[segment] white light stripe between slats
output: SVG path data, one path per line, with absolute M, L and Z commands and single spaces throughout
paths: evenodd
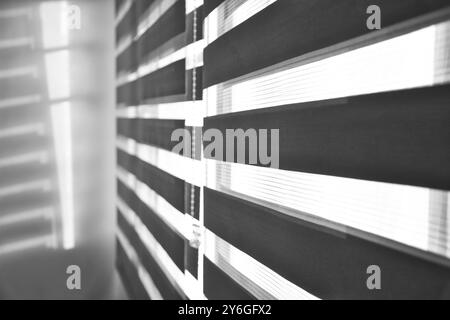
M 186 48 L 187 53 L 186 54 L 186 70 L 190 70 L 196 68 L 202 67 L 204 62 L 203 59 L 203 51 L 205 47 L 205 43 L 204 39 L 202 39 L 188 45 Z
M 118 166 L 117 171 L 117 177 L 143 201 L 152 211 L 163 219 L 169 227 L 182 236 L 189 240 L 192 236 L 192 226 L 185 223 L 185 215 L 175 208 L 162 197 L 143 183 L 135 176 L 124 169 Z M 127 204 L 123 203 L 124 207 Z
M 321 219 L 337 224 L 337 229 L 345 232 L 348 227 L 391 240 L 419 249 L 450 257 L 450 239 L 446 233 L 442 233 L 443 228 L 447 230 L 446 218 L 450 213 L 449 192 L 417 187 L 313 174 L 220 162 L 213 160 L 206 160 L 207 169 L 207 187 L 247 198 L 264 206 L 269 206 L 277 210 L 291 209 L 290 214 L 301 219 L 317 218 L 316 223 Z
M 205 106 L 203 101 L 185 101 L 183 102 L 169 103 L 150 105 L 143 105 L 135 107 L 116 108 L 116 116 L 119 118 L 126 118 L 131 119 L 135 118 L 148 119 L 152 119 L 185 120 L 185 126 L 196 126 L 200 127 L 203 126 L 203 121 Z
M 237 26 L 266 8 L 278 0 L 227 0 L 221 4 L 208 15 L 204 20 L 205 39 L 208 45 L 224 34 Z

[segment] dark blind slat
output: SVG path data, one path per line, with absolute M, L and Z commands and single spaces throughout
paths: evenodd
M 133 42 L 117 57 L 116 62 L 116 67 L 117 73 L 126 72 L 133 72 L 138 68 L 139 62 L 138 64 L 137 53 L 137 47 L 135 42 Z
M 142 18 L 142 15 L 146 13 L 148 9 L 156 0 L 136 0 L 137 2 L 137 10 L 139 17 L 137 18 Z
M 299 104 L 268 109 L 250 111 L 206 118 L 204 129 L 217 128 L 222 131 L 224 138 L 226 129 L 279 129 L 280 169 L 394 183 L 421 186 L 450 191 L 450 149 L 447 144 L 450 139 L 450 128 L 448 124 L 450 117 L 450 85 L 443 86 L 366 95 L 348 98 Z
M 172 142 L 171 139 L 172 132 L 177 129 L 181 129 L 184 128 L 184 120 L 172 120 L 150 119 L 139 119 L 138 131 L 138 142 L 144 143 L 152 145 L 171 151 L 178 142 Z
M 123 4 L 126 1 L 124 0 L 115 0 L 115 6 L 116 16 L 117 14 L 121 8 Z
M 205 0 L 204 2 L 204 6 L 205 16 L 209 15 L 210 13 L 222 3 L 226 0 Z
M 180 60 L 154 72 L 140 79 L 140 86 L 142 94 L 142 99 L 146 99 L 159 98 L 167 96 L 183 95 L 186 93 L 185 88 L 185 60 Z
M 168 11 L 164 13 L 162 17 L 142 35 L 138 41 L 138 46 L 139 58 L 142 60 L 151 52 L 166 42 L 185 31 L 185 0 L 178 0 Z
M 198 276 L 198 261 L 199 253 L 198 249 L 194 248 L 189 245 L 189 241 L 186 240 L 185 245 L 185 270 L 188 270 L 196 279 Z
M 133 0 L 133 2 L 130 9 L 129 9 L 116 28 L 116 42 L 117 42 L 124 37 L 128 35 L 134 36 L 137 27 L 136 10 L 136 4 Z
M 143 202 L 137 197 L 135 193 L 119 181 L 118 182 L 118 194 L 121 198 L 139 217 L 156 239 L 166 251 L 178 267 L 182 270 L 184 267 L 184 239 L 174 231 L 154 212 Z
M 171 142 L 171 135 L 174 130 L 185 128 L 184 124 L 184 120 L 172 120 L 150 119 L 117 119 L 117 130 L 119 134 L 137 141 L 141 143 L 151 145 L 171 151 L 178 142 Z
M 133 81 L 122 85 L 117 88 L 117 102 L 120 103 L 124 104 L 127 106 L 132 106 L 136 105 L 139 101 L 138 92 L 138 81 Z
M 204 262 L 204 291 L 207 298 L 211 300 L 256 300 L 253 296 L 214 264 L 205 257 Z

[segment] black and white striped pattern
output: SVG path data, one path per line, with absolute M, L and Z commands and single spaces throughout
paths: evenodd
M 121 206 L 137 215 L 167 259 L 152 256 L 160 268 L 153 273 L 141 258 L 133 261 L 138 271 L 142 264 L 155 285 L 161 276 L 177 290 L 178 297 L 160 292 L 162 298 L 261 299 L 448 298 L 450 283 L 449 192 L 450 90 L 450 66 L 448 58 L 450 33 L 450 11 L 447 1 L 373 1 L 213 0 L 177 2 L 172 7 L 184 6 L 186 17 L 183 42 L 147 40 L 145 46 L 153 49 L 152 65 L 144 83 L 139 74 L 139 63 L 130 69 L 130 61 L 122 63 L 128 74 L 119 73 L 118 104 L 119 193 Z M 197 137 L 200 130 L 215 129 L 280 129 L 280 169 L 206 159 L 197 151 L 191 159 L 172 153 L 171 131 L 184 127 L 191 129 L 193 150 L 203 149 Z M 376 3 L 382 10 L 382 30 L 373 32 L 366 29 L 367 7 Z M 384 290 L 372 291 L 366 288 L 367 268 L 371 265 L 381 266 Z M 176 17 L 168 12 L 155 20 L 154 25 Z M 147 209 L 152 211 L 152 221 L 145 222 Z M 180 21 L 174 21 L 163 33 L 177 26 Z M 161 5 L 154 1 L 148 10 Z
M 145 290 L 136 290 L 137 297 L 157 299 L 204 298 L 199 281 L 198 267 L 199 257 L 197 246 L 193 244 L 195 230 L 199 225 L 199 204 L 200 188 L 203 184 L 201 165 L 199 157 L 182 156 L 171 152 L 176 143 L 171 141 L 171 134 L 175 129 L 201 130 L 203 117 L 202 92 L 202 7 L 182 0 L 126 1 L 118 5 L 117 26 L 117 104 L 118 208 L 120 236 L 118 240 L 124 251 L 131 247 L 123 243 L 128 241 L 133 250 L 121 256 L 129 260 L 117 261 L 123 271 L 122 276 L 131 283 L 146 280 Z M 201 144 L 192 142 L 192 148 L 202 148 Z M 139 270 L 137 275 L 124 267 Z

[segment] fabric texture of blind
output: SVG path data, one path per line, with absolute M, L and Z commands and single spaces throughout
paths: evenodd
M 450 5 L 446 0 L 402 0 L 396 1 L 332 0 L 179 0 L 127 1 L 116 1 L 117 113 L 118 268 L 131 296 L 148 299 L 450 299 L 450 170 L 449 128 L 450 110 Z M 370 290 L 368 286 L 369 268 L 377 266 L 382 272 L 382 290 Z M 372 5 L 380 9 L 382 30 L 369 30 L 367 23 Z M 229 147 L 227 133 L 240 131 L 244 134 L 244 154 L 240 156 L 236 145 Z M 222 149 L 210 154 L 207 150 L 213 140 L 204 139 L 211 132 L 223 138 Z M 261 148 L 265 143 L 267 156 L 262 160 Z M 184 153 L 173 151 L 182 143 Z

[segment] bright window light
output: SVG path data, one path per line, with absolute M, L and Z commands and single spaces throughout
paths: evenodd
M 159 18 L 163 16 L 178 0 L 158 0 L 153 3 L 148 11 L 149 14 L 144 17 L 139 23 L 137 30 L 137 38 L 141 37 L 147 30 L 157 22 Z
M 71 113 L 71 106 L 70 102 L 65 102 L 51 105 L 51 111 L 55 149 L 58 174 L 59 190 L 61 202 L 63 245 L 64 249 L 71 249 L 75 246 L 74 213 L 73 188 L 73 174 L 72 151 Z
M 69 42 L 69 38 L 67 26 L 67 21 L 68 17 L 66 13 L 68 12 L 67 7 L 68 5 L 66 1 L 52 1 L 48 2 L 40 3 L 40 12 L 42 27 L 43 45 L 44 49 L 53 49 L 57 48 L 66 47 Z
M 47 77 L 47 81 L 49 96 L 50 100 L 67 99 L 70 95 L 70 55 L 68 50 L 61 50 L 53 52 L 47 53 L 45 56 L 45 64 Z

